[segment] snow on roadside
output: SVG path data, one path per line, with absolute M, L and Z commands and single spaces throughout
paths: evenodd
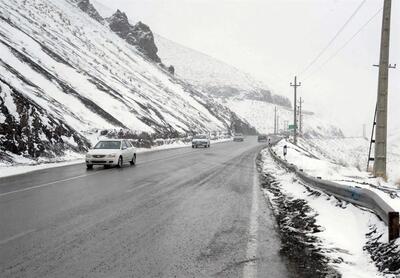
M 272 176 L 274 180 L 273 184 L 285 198 L 294 199 L 305 200 L 312 211 L 304 213 L 308 216 L 313 216 L 315 224 L 320 227 L 316 231 L 309 233 L 309 238 L 317 237 L 317 240 L 311 243 L 324 257 L 328 259 L 328 264 L 342 274 L 344 278 L 349 277 L 353 278 L 378 277 L 394 277 L 392 276 L 385 276 L 379 272 L 369 254 L 363 249 L 367 242 L 366 234 L 370 231 L 371 227 L 376 227 L 383 235 L 382 240 L 387 238 L 385 226 L 374 214 L 360 209 L 348 203 L 339 201 L 335 198 L 310 188 L 296 178 L 296 176 L 277 165 L 269 154 L 267 150 L 262 151 L 263 171 L 266 175 Z M 283 198 L 274 196 L 268 189 L 264 189 L 265 194 L 267 195 L 275 209 L 281 209 L 275 205 Z M 322 273 L 317 277 L 325 277 Z
M 15 161 L 19 164 L 13 164 L 0 162 L 0 178 L 5 177 L 23 174 L 34 171 L 52 168 L 84 163 L 84 154 L 75 153 L 73 152 L 67 152 L 65 156 L 56 159 L 51 161 L 34 161 L 30 159 L 24 158 L 20 156 L 15 156 L 14 162 Z M 159 146 L 155 146 L 151 148 L 137 148 L 137 153 L 141 153 L 159 151 L 179 148 L 190 147 L 192 143 L 185 143 L 181 141 L 176 142 L 171 144 L 166 144 Z M 221 143 L 231 141 L 231 137 L 222 139 L 213 140 L 212 143 L 213 144 Z M 13 155 L 12 153 L 6 153 L 9 155 Z
M 287 145 L 288 149 L 286 158 L 288 162 L 292 163 L 302 169 L 307 173 L 313 176 L 347 185 L 367 188 L 375 192 L 396 210 L 400 212 L 400 191 L 393 182 L 386 182 L 380 178 L 373 178 L 370 173 L 363 171 L 363 167 L 359 166 L 359 159 L 364 152 L 363 147 L 360 147 L 361 144 L 353 139 L 317 140 L 307 140 L 299 139 L 297 147 L 287 140 L 281 140 L 277 145 L 272 148 L 281 156 L 283 156 L 282 151 L 284 145 Z M 360 141 L 365 139 L 356 139 Z

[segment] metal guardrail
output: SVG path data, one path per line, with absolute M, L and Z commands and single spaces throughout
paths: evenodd
M 396 211 L 388 204 L 376 193 L 368 189 L 355 186 L 349 186 L 321 179 L 320 177 L 313 177 L 304 172 L 304 171 L 293 164 L 287 162 L 274 152 L 271 147 L 268 147 L 270 153 L 274 160 L 289 170 L 293 172 L 302 180 L 309 185 L 324 192 L 329 195 L 333 195 L 337 198 L 362 207 L 372 210 L 388 226 L 388 231 L 389 241 L 399 238 L 399 212 Z

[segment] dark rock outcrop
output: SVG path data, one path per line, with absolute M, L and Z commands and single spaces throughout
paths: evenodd
M 82 152 L 86 150 L 90 147 L 90 142 L 61 120 L 56 118 L 16 89 L 11 86 L 4 80 L 0 79 L 0 159 L 8 160 L 6 152 L 31 158 L 46 157 L 50 158 L 64 155 L 66 150 L 70 150 L 76 152 Z
M 103 23 L 104 21 L 104 20 L 97 10 L 95 8 L 90 2 L 89 0 L 78 0 L 78 6 L 82 11 L 86 13 L 92 18 L 99 22 Z
M 155 44 L 153 34 L 150 28 L 145 24 L 140 21 L 134 25 L 130 25 L 127 15 L 119 10 L 117 10 L 111 17 L 107 19 L 107 20 L 112 31 L 113 31 L 120 37 L 125 40 L 130 44 L 138 48 L 138 50 L 142 53 L 147 57 L 155 62 L 159 63 L 162 61 L 157 54 L 158 50 Z
M 167 69 L 173 76 L 175 72 L 175 70 L 174 66 L 170 65 Z

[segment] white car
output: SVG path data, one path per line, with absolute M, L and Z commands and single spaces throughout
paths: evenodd
M 132 146 L 129 140 L 119 139 L 106 139 L 98 142 L 86 155 L 86 161 L 87 169 L 92 169 L 94 165 L 103 165 L 106 167 L 112 166 L 116 166 L 120 169 L 125 163 L 129 163 L 132 165 L 136 165 L 136 148 Z
M 242 133 L 235 133 L 233 139 L 234 142 L 242 142 L 244 141 L 244 137 Z
M 207 135 L 195 135 L 192 140 L 192 148 L 199 148 L 197 147 L 201 146 L 205 148 L 209 148 L 210 146 L 210 137 Z

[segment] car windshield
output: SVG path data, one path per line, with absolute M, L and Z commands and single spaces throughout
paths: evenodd
M 206 135 L 198 135 L 194 136 L 194 139 L 206 139 L 207 138 Z
M 120 149 L 121 143 L 120 141 L 100 141 L 95 145 L 94 149 Z

